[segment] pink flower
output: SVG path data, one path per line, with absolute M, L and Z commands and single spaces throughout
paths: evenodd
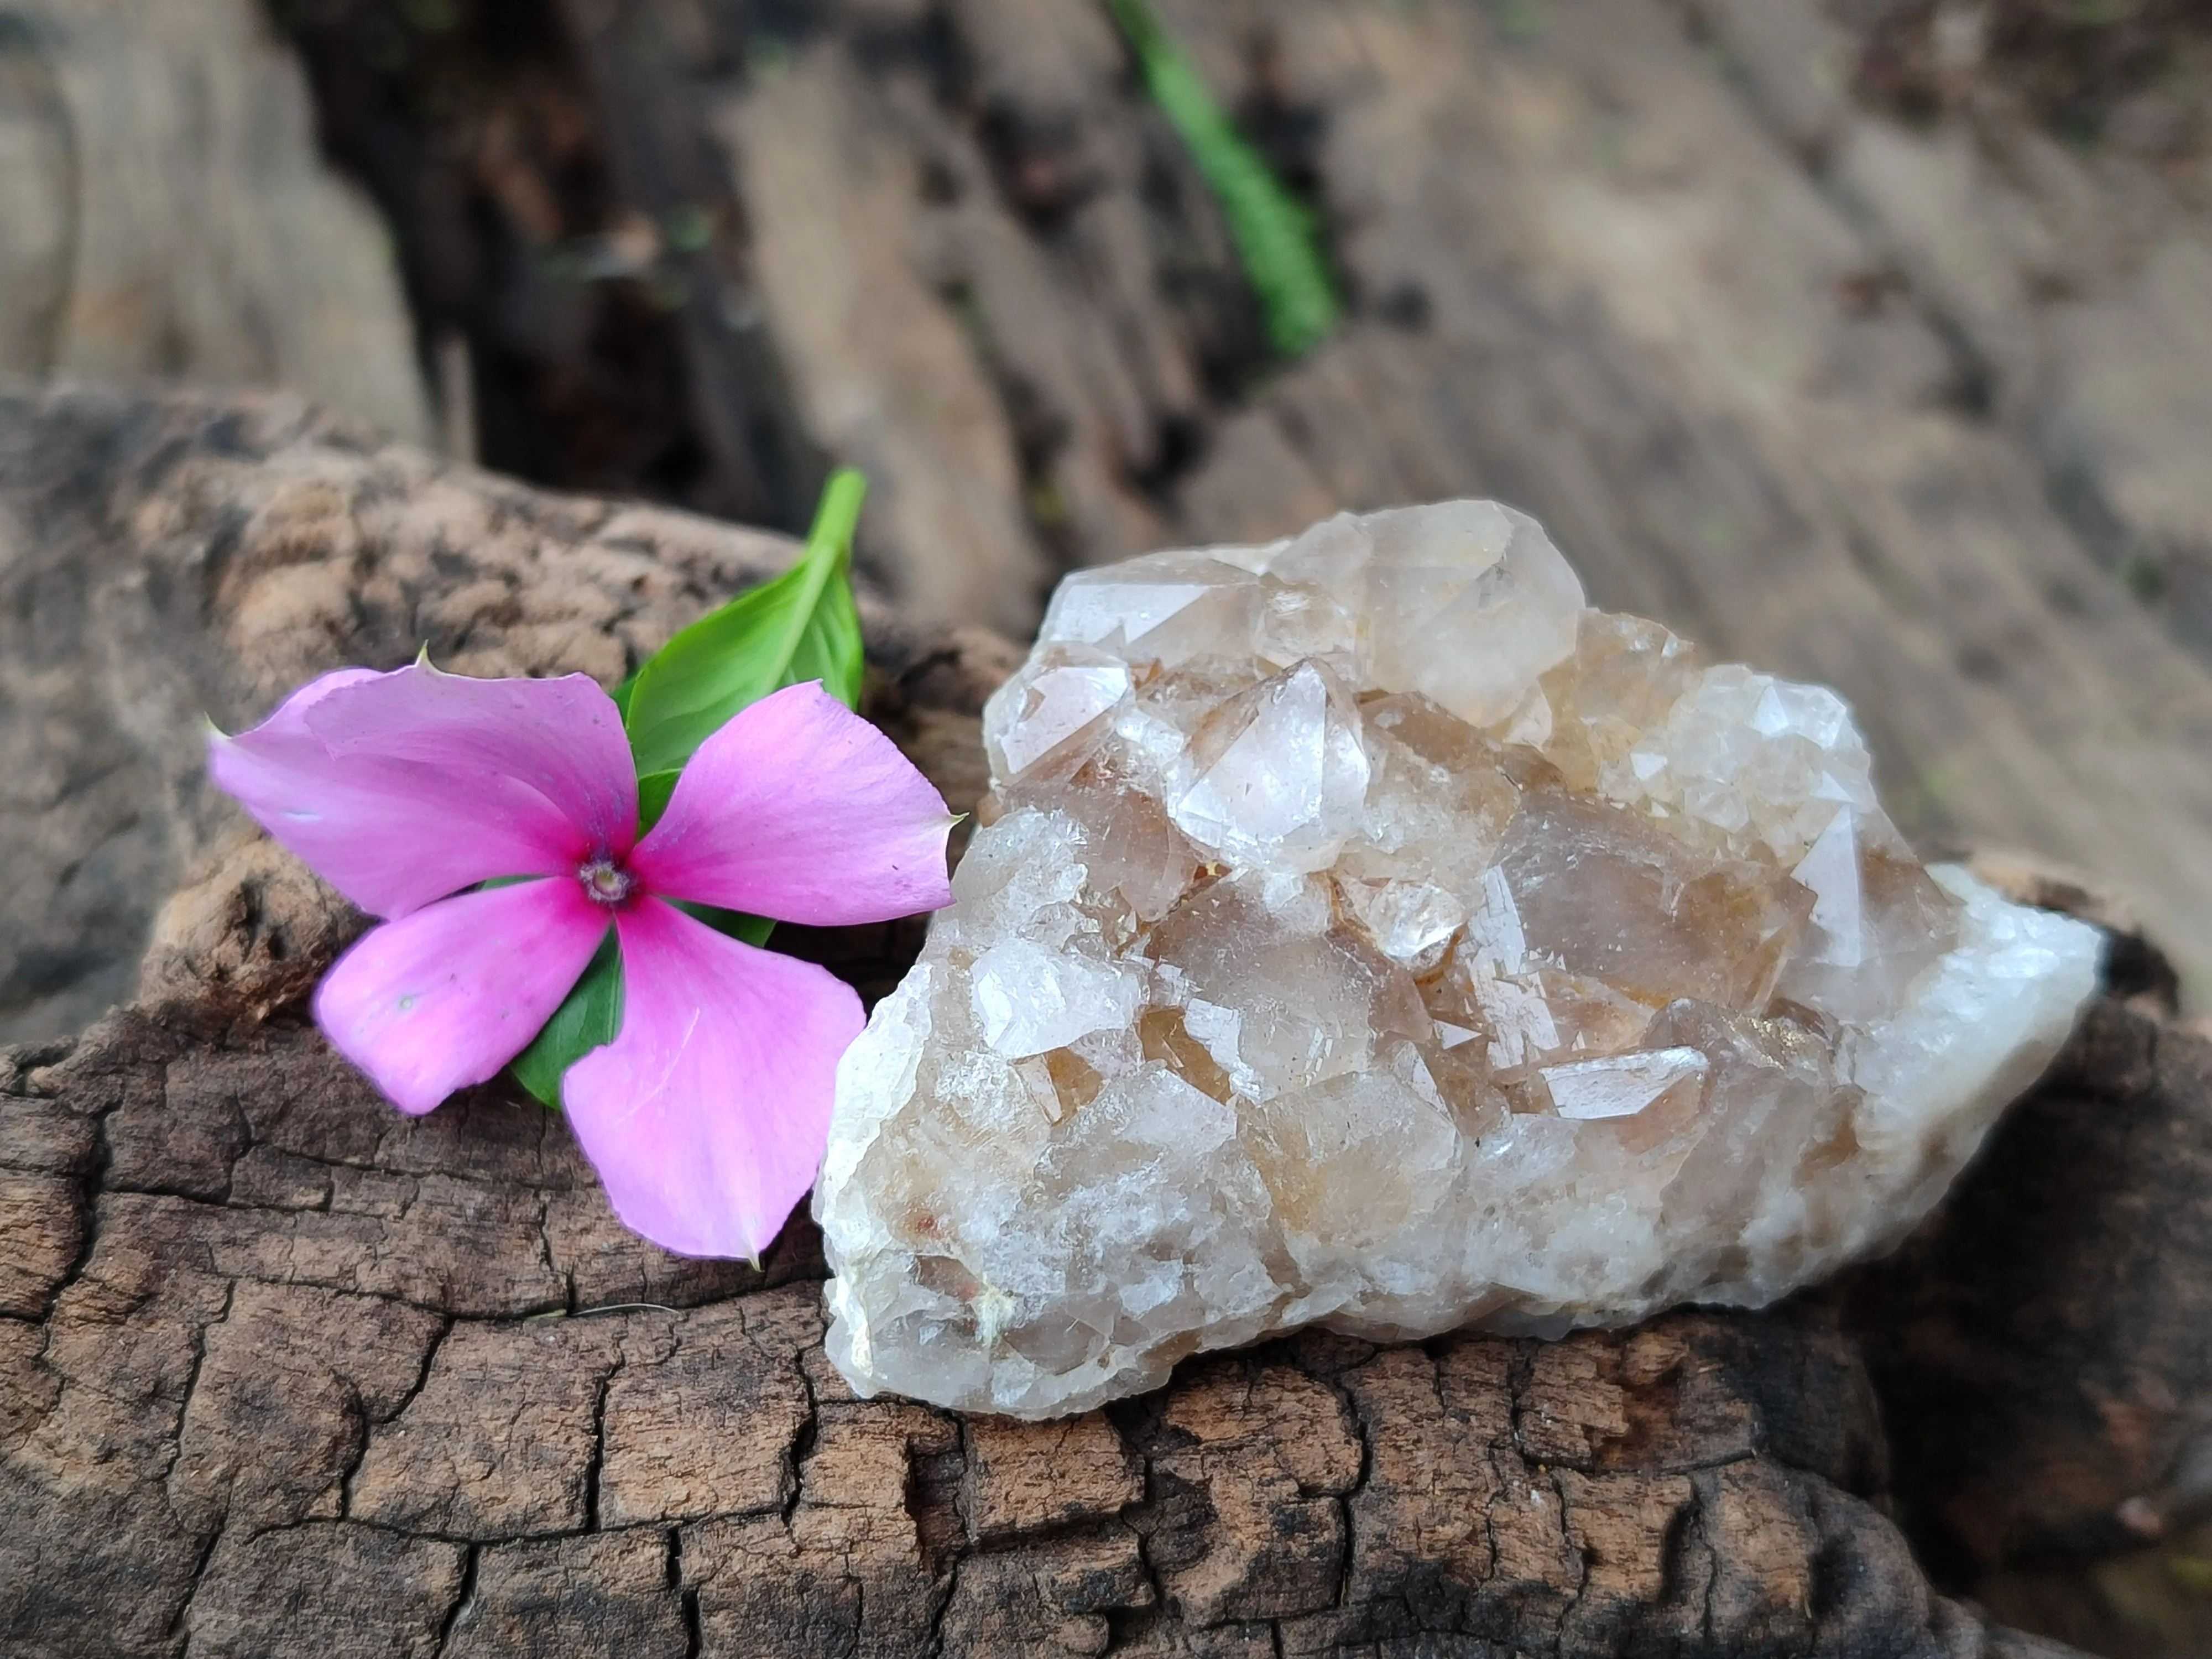
M 618 1037 L 570 1066 L 562 1091 L 568 1117 L 624 1223 L 673 1251 L 757 1257 L 811 1183 L 826 1139 L 836 1061 L 864 1024 L 857 995 L 821 968 L 733 940 L 663 901 L 678 898 L 813 926 L 882 921 L 949 902 L 944 844 L 952 819 L 939 793 L 884 736 L 812 684 L 788 687 L 743 709 L 697 749 L 655 828 L 638 838 L 636 775 L 616 703 L 588 678 L 477 680 L 416 665 L 386 673 L 343 670 L 307 684 L 252 732 L 210 738 L 210 775 L 278 840 L 365 911 L 386 919 L 334 964 L 316 994 L 314 1015 L 329 1040 L 404 1112 L 427 1113 L 458 1088 L 492 1078 L 529 1043 L 575 984 L 612 926 L 622 953 L 625 1001 Z M 541 878 L 468 891 L 495 877 Z

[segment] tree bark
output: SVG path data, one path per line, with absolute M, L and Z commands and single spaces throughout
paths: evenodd
M 2013 1108 L 1952 1200 L 1892 1259 L 1860 1272 L 1848 1285 L 1849 1318 L 1878 1385 L 1899 1474 L 1898 1498 L 1925 1557 L 1945 1579 L 2002 1614 L 2109 1654 L 2160 1656 L 2201 1653 L 2212 1640 L 2212 1607 L 2192 1574 L 2212 1533 L 2212 1042 L 2146 1009 L 2111 1000 L 2094 1008 L 2040 1088 Z
M 395 664 L 427 639 L 441 661 L 479 673 L 584 670 L 611 682 L 702 605 L 787 556 L 788 544 L 672 514 L 544 495 L 385 445 L 295 407 L 73 393 L 0 403 L 0 522 L 11 526 L 6 616 L 69 689 L 4 710 L 14 761 L 69 770 L 88 732 L 112 719 L 131 732 L 115 764 L 182 802 L 141 872 L 190 872 L 160 918 L 138 998 L 82 1034 L 0 1052 L 0 1634 L 24 1656 L 567 1654 L 1597 1655 L 1620 1652 L 1967 1656 L 2057 1652 L 1933 1592 L 1888 1510 L 1888 1456 L 1869 1376 L 1838 1321 L 1813 1304 L 1762 1315 L 1696 1311 L 1553 1344 L 1459 1335 L 1389 1348 L 1316 1334 L 1185 1367 L 1163 1391 L 1087 1417 L 1032 1426 L 854 1396 L 823 1358 L 819 1237 L 801 1216 L 758 1266 L 672 1258 L 619 1227 L 559 1118 L 493 1085 L 416 1121 L 395 1114 L 303 1023 L 301 996 L 359 921 L 191 785 L 198 738 L 184 709 L 249 720 L 301 676 L 343 663 Z M 871 599 L 869 710 L 961 805 L 982 786 L 975 714 L 1014 654 L 988 635 L 916 631 Z M 799 933 L 787 940 L 879 992 L 915 949 L 912 925 Z M 2116 1007 L 2021 1123 L 2060 1114 L 2084 1076 L 2141 1081 Z M 65 788 L 51 808 L 82 838 L 129 833 Z M 2169 1098 L 2203 1112 L 2203 1068 L 2159 1073 Z

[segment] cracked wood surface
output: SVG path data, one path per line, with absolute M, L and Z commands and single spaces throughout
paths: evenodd
M 359 922 L 206 803 L 165 854 L 191 873 L 161 915 L 137 1000 L 76 1036 L 0 1052 L 0 1646 L 23 1656 L 574 1654 L 1588 1655 L 1620 1653 L 2020 1656 L 2054 1651 L 1933 1592 L 1887 1511 L 1888 1460 L 1869 1374 L 1832 1315 L 1677 1313 L 1632 1332 L 1543 1344 L 1460 1336 L 1389 1348 L 1316 1334 L 1188 1366 L 1157 1394 L 1067 1422 L 1027 1425 L 854 1397 L 823 1357 L 819 1238 L 799 1218 L 759 1266 L 672 1258 L 620 1229 L 558 1117 L 492 1085 L 419 1120 L 395 1115 L 300 1019 L 302 992 Z M 33 572 L 68 566 L 64 590 L 118 594 L 84 629 L 132 647 L 114 694 L 168 677 L 228 718 L 251 717 L 300 675 L 340 662 L 404 660 L 422 632 L 447 659 L 486 672 L 584 669 L 610 680 L 716 593 L 784 557 L 787 545 L 684 517 L 543 495 L 396 449 L 281 403 L 228 406 L 72 392 L 0 410 L 0 488 Z M 1012 655 L 988 635 L 913 633 L 871 601 L 869 709 L 962 805 L 981 787 L 975 713 Z M 912 927 L 806 933 L 787 940 L 879 992 L 915 948 Z M 190 719 L 158 729 L 182 690 L 142 710 L 148 753 L 197 742 Z M 2203 1389 L 2179 1361 L 2162 1381 Z
M 11 1285 L 0 1331 L 0 1632 L 24 1655 L 638 1651 L 650 1655 L 1491 1652 L 1577 1655 L 1654 1648 L 1712 1653 L 1969 1654 L 2031 1651 L 1930 1592 L 1880 1507 L 1886 1462 L 1869 1384 L 1845 1337 L 1813 1319 L 1680 1313 L 1634 1332 L 1546 1345 L 1459 1337 L 1390 1349 L 1316 1334 L 1185 1369 L 1163 1393 L 1070 1422 L 1020 1425 L 854 1397 L 823 1358 L 817 1243 L 798 1221 L 761 1267 L 671 1259 L 617 1226 L 556 1117 L 488 1088 L 422 1121 L 400 1120 L 309 1030 L 285 1020 L 212 1036 L 178 1009 L 118 1012 L 63 1051 L 15 1051 L 0 1085 L 0 1157 L 17 1182 L 10 1236 L 46 1247 Z M 252 1173 L 281 1161 L 291 1178 L 274 1187 Z M 203 1156 L 210 1118 L 228 1161 Z M 161 1149 L 190 1142 L 172 1180 Z

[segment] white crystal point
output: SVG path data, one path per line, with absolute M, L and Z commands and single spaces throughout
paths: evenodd
M 1097 732 L 1128 697 L 1132 685 L 1129 666 L 1120 659 L 1082 645 L 1040 647 L 1020 671 L 994 693 L 988 703 L 987 754 L 995 778 L 1016 781 Z
M 2008 904 L 1958 869 L 1923 867 L 1882 814 L 1851 712 L 1832 692 L 1706 659 L 1656 623 L 1587 610 L 1576 577 L 1532 520 L 1491 502 L 1340 516 L 1274 547 L 1158 554 L 1066 580 L 1030 660 L 985 711 L 994 790 L 920 963 L 845 1055 L 816 1207 L 831 1267 L 830 1354 L 852 1384 L 973 1410 L 1048 1418 L 1158 1385 L 1178 1358 L 1316 1322 L 1373 1339 L 1425 1336 L 1468 1322 L 1521 1333 L 1626 1322 L 1685 1299 L 1757 1306 L 1899 1237 L 1936 1202 L 2003 1106 L 2048 1063 L 2095 987 L 2100 935 L 2078 921 Z
M 1555 1111 L 1561 1118 L 1583 1121 L 1636 1116 L 1658 1103 L 1674 1089 L 1701 1085 L 1711 1066 L 1703 1052 L 1692 1047 L 1675 1047 L 1632 1051 L 1547 1066 L 1539 1070 Z
M 1170 667 L 1194 655 L 1219 649 L 1225 640 L 1238 654 L 1249 653 L 1261 605 L 1261 586 L 1255 572 L 1201 551 L 1158 553 L 1076 574 L 1061 582 L 1038 634 L 1040 644 L 1073 643 L 1100 647 L 1134 662 L 1156 662 Z
M 1170 817 L 1195 844 L 1229 864 L 1296 874 L 1322 869 L 1334 863 L 1345 841 L 1361 826 L 1370 775 L 1357 707 L 1318 664 L 1306 660 L 1231 699 L 1205 717 L 1193 734 L 1185 769 L 1190 781 L 1167 802 Z
M 1474 725 L 1489 725 L 1510 714 L 1544 671 L 1571 654 L 1584 597 L 1580 580 L 1534 519 L 1494 501 L 1465 501 L 1364 514 L 1341 514 L 1305 532 L 1268 561 L 1267 574 L 1279 582 L 1314 588 L 1329 595 L 1354 618 L 1366 682 L 1382 690 L 1421 693 Z

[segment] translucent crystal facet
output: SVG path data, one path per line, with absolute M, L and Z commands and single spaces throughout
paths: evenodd
M 1940 1196 L 2002 1107 L 2048 1062 L 2094 984 L 2099 936 L 2081 923 L 2008 904 L 1957 868 L 1922 866 L 1883 815 L 1850 710 L 1833 692 L 1707 659 L 1656 623 L 1587 609 L 1576 576 L 1534 520 L 1494 503 L 1466 501 L 1334 519 L 1285 544 L 1153 555 L 1064 581 L 1030 659 L 985 711 L 994 790 L 921 959 L 845 1058 L 817 1206 L 832 1269 L 830 1354 L 851 1382 L 973 1410 L 1049 1417 L 1158 1385 L 1177 1358 L 1313 1322 L 1375 1339 L 1422 1336 L 1468 1322 L 1534 1334 L 1626 1322 L 1683 1299 L 1758 1305 L 1901 1236 Z

